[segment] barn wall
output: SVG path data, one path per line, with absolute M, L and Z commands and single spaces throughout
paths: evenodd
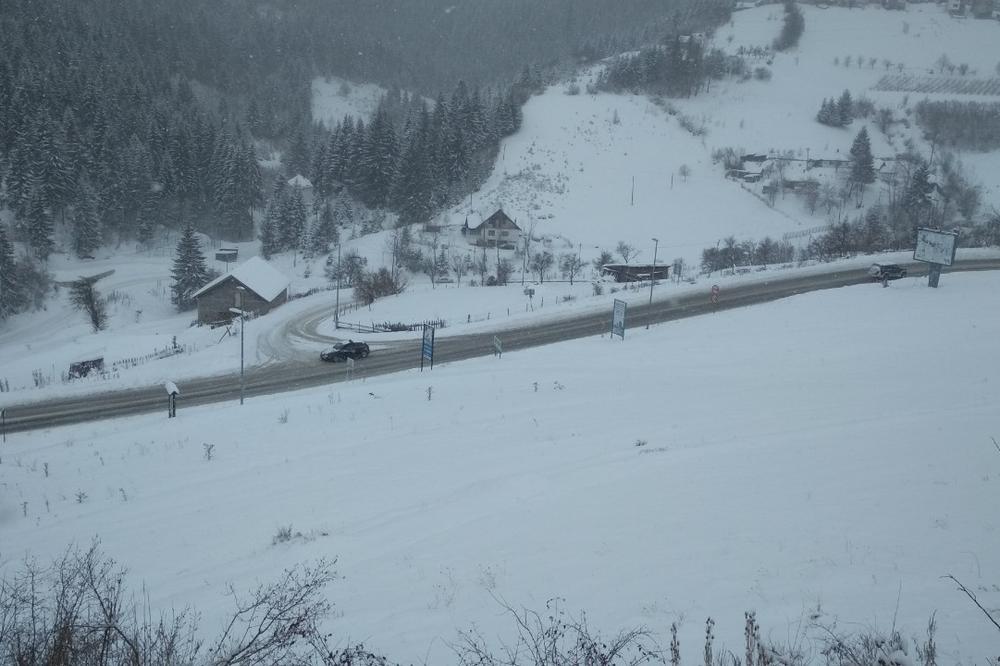
M 198 297 L 198 321 L 202 324 L 208 324 L 232 319 L 234 315 L 229 312 L 229 308 L 235 307 L 237 281 L 230 278 Z M 272 302 L 266 301 L 248 288 L 244 293 L 244 309 L 248 312 L 252 312 L 262 315 L 287 301 L 287 289 L 283 290 Z

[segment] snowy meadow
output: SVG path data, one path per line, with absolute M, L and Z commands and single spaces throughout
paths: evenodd
M 719 646 L 740 652 L 744 611 L 756 610 L 766 640 L 815 652 L 813 624 L 855 631 L 890 629 L 920 640 L 929 616 L 936 613 L 940 658 L 955 663 L 982 663 L 995 647 L 995 630 L 944 575 L 955 574 L 990 608 L 1000 603 L 995 557 L 1000 541 L 993 501 L 1000 478 L 1000 454 L 989 440 L 998 433 L 994 348 L 1000 317 L 987 304 L 1000 285 L 995 275 L 948 274 L 937 291 L 915 279 L 804 295 L 765 305 L 626 332 L 625 342 L 601 337 L 309 391 L 253 399 L 246 404 L 183 409 L 171 420 L 160 414 L 9 436 L 0 465 L 0 562 L 8 572 L 29 556 L 45 560 L 99 537 L 103 551 L 129 566 L 132 586 L 142 585 L 155 610 L 197 606 L 204 631 L 214 634 L 229 608 L 227 585 L 244 590 L 297 563 L 336 557 L 339 578 L 325 590 L 336 611 L 327 630 L 404 662 L 451 663 L 458 630 L 475 626 L 492 641 L 511 636 L 511 622 L 496 600 L 542 612 L 550 600 L 605 633 L 642 624 L 666 646 L 668 626 L 677 622 L 685 660 L 699 658 L 706 616 L 714 618 Z

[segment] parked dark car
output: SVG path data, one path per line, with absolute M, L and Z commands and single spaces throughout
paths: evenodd
M 903 278 L 907 276 L 907 268 L 896 264 L 879 264 L 875 263 L 869 268 L 868 273 L 871 277 L 873 281 L 892 280 Z
M 321 360 L 329 362 L 338 362 L 345 361 L 349 358 L 354 359 L 359 359 L 367 357 L 370 352 L 369 346 L 363 342 L 355 342 L 350 340 L 343 343 L 339 343 L 324 351 L 320 355 Z

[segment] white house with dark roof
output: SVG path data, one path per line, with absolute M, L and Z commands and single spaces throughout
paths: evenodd
M 237 303 L 237 292 L 243 287 L 243 310 L 259 314 L 264 314 L 287 301 L 289 279 L 261 257 L 254 257 L 236 267 L 231 271 L 209 282 L 192 295 L 198 305 L 198 323 L 209 324 L 230 321 L 234 316 L 230 311 Z
M 470 243 L 481 246 L 494 246 L 498 244 L 502 248 L 514 249 L 522 239 L 522 229 L 501 209 L 499 209 L 476 226 L 470 226 L 468 219 L 464 222 L 461 233 Z

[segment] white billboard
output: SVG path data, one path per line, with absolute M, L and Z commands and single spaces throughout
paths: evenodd
M 625 319 L 627 303 L 623 300 L 615 299 L 613 306 L 613 314 L 611 336 L 618 335 L 624 340 L 625 326 Z
M 917 233 L 916 244 L 913 259 L 919 261 L 948 266 L 953 265 L 957 245 L 958 233 L 924 228 L 918 228 Z

